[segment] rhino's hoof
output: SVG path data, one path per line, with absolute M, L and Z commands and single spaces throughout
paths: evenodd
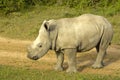
M 55 67 L 55 71 L 63 71 L 63 67 Z
M 78 70 L 74 68 L 74 69 L 69 68 L 65 71 L 68 73 L 76 73 L 77 71 Z
M 93 63 L 92 68 L 97 69 L 99 69 L 105 67 L 101 64 L 94 64 Z

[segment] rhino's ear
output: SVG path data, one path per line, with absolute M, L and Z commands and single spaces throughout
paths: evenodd
M 51 31 L 55 29 L 56 25 L 56 20 L 52 20 L 54 19 L 47 21 L 45 19 L 44 24 L 44 26 L 47 31 Z
M 49 30 L 49 22 L 45 21 L 44 24 L 45 29 L 48 30 Z

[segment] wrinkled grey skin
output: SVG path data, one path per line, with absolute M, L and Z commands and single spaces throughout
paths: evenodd
M 68 62 L 69 68 L 68 66 L 67 72 L 75 72 L 77 71 L 76 66 L 76 52 L 82 52 L 87 51 L 94 48 L 95 47 L 97 51 L 98 54 L 95 63 L 91 66 L 94 68 L 102 68 L 103 66 L 103 59 L 106 53 L 106 49 L 107 49 L 110 43 L 113 36 L 113 30 L 111 24 L 103 17 L 95 15 L 89 14 L 85 14 L 78 17 L 72 18 L 66 18 L 55 20 L 44 21 L 40 28 L 38 36 L 28 49 L 28 58 L 35 60 L 39 59 L 47 53 L 49 49 L 51 49 L 55 51 L 57 56 L 57 63 L 54 69 L 59 71 L 63 70 L 64 53 L 65 54 L 67 54 L 68 58 Z

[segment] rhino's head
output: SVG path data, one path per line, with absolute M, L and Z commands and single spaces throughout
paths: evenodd
M 32 44 L 28 47 L 28 53 L 27 57 L 31 59 L 36 60 L 40 58 L 46 54 L 50 48 L 51 46 L 50 32 L 49 27 L 49 21 L 44 21 L 41 26 L 40 31 L 39 29 L 39 34 Z

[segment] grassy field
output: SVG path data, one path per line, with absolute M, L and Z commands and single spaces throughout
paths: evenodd
M 1 20 L 0 18 L 0 28 L 1 28 L 0 32 L 0 36 L 8 37 L 12 38 L 27 39 L 33 39 L 37 36 L 39 28 L 40 28 L 41 24 L 44 20 L 55 19 L 63 17 L 70 16 L 75 13 L 74 10 L 75 9 L 72 9 L 64 7 L 52 7 L 54 6 L 49 7 L 45 6 L 40 6 L 42 7 L 36 7 L 32 10 L 33 9 L 23 12 L 24 13 L 20 12 L 16 12 L 12 13 L 7 16 L 0 16 Z
M 27 40 L 31 40 L 35 39 L 36 35 L 37 36 L 39 28 L 40 28 L 41 24 L 44 20 L 55 19 L 57 19 L 67 17 L 72 17 L 80 15 L 80 9 L 78 12 L 75 8 L 71 8 L 62 6 L 58 7 L 60 6 L 37 6 L 31 9 L 29 9 L 24 12 L 25 11 L 21 12 L 15 12 L 11 13 L 6 16 L 1 15 L 0 18 L 0 36 L 12 38 L 23 39 Z M 119 32 L 120 28 L 120 15 L 119 13 L 115 15 L 109 16 L 107 16 L 99 11 L 97 11 L 97 12 L 93 10 L 93 11 L 88 9 L 81 13 L 93 13 L 99 15 L 101 15 L 105 17 L 110 21 L 113 26 L 114 30 L 114 34 L 113 43 L 118 44 L 120 44 L 120 35 L 119 37 L 120 31 Z
M 75 10 L 77 9 L 61 6 L 62 7 L 56 6 L 40 6 L 42 7 L 37 6 L 33 8 L 22 12 L 14 12 L 7 15 L 7 16 L 0 14 L 0 37 L 6 37 L 15 39 L 28 40 L 34 40 L 38 34 L 38 31 L 40 27 L 42 22 L 45 20 L 53 19 L 57 19 L 67 17 L 72 17 L 80 15 L 79 12 L 81 10 L 77 11 Z M 120 80 L 120 76 L 115 76 L 99 74 L 95 74 L 81 73 L 82 72 L 72 74 L 68 74 L 65 72 L 58 72 L 51 70 L 43 70 L 33 69 L 23 66 L 25 67 L 19 67 L 4 65 L 0 64 L 0 80 Z M 120 15 L 119 13 L 115 15 L 107 16 L 102 13 L 98 11 L 93 11 L 87 10 L 81 13 L 92 13 L 104 16 L 105 17 L 110 21 L 113 26 L 114 32 L 114 36 L 112 42 L 114 44 L 119 44 L 120 46 Z M 21 43 L 20 44 L 14 47 L 15 48 L 11 47 L 9 49 L 14 51 L 14 49 L 21 50 L 23 49 L 16 49 L 18 48 L 22 48 L 23 46 L 24 45 L 19 46 Z M 4 44 L 1 45 L 3 46 L 8 46 L 9 41 L 8 43 Z M 9 46 L 12 46 L 14 44 L 9 44 Z M 24 49 L 22 53 L 26 51 Z M 36 64 L 35 62 L 34 64 Z M 44 67 L 43 65 L 42 67 Z
M 71 74 L 66 74 L 66 72 L 56 72 L 52 70 L 43 70 L 31 69 L 23 67 L 19 68 L 21 67 L 18 68 L 10 66 L 6 66 L 0 65 L 0 80 L 120 80 L 120 76 L 116 76 L 104 75 L 88 74 L 77 73 Z

